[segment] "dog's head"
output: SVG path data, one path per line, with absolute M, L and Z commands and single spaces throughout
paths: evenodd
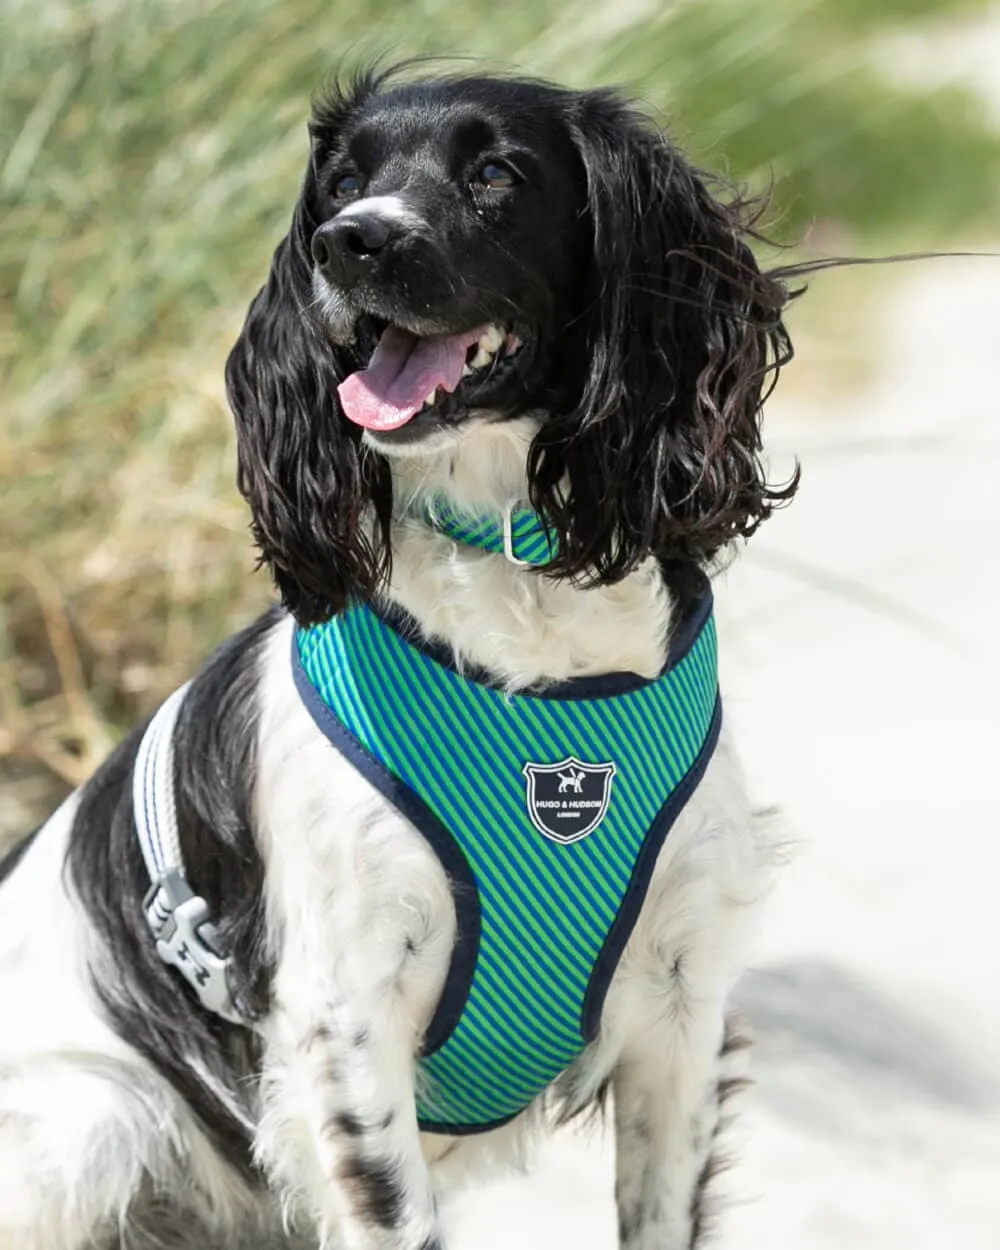
M 593 584 L 618 580 L 645 558 L 703 563 L 734 537 L 748 535 L 794 487 L 770 488 L 760 466 L 759 416 L 765 388 L 791 352 L 780 316 L 788 295 L 780 282 L 762 274 L 748 246 L 741 206 L 719 202 L 675 148 L 640 115 L 609 91 L 575 92 L 533 82 L 474 77 L 402 83 L 372 71 L 318 103 L 311 124 L 312 155 L 294 217 L 227 365 L 227 382 L 238 429 L 240 486 L 252 507 L 255 537 L 289 607 L 306 624 L 329 617 L 352 595 L 370 593 L 387 574 L 392 500 L 389 458 L 440 450 L 481 422 L 538 414 L 528 465 L 530 498 L 559 535 L 559 557 L 543 574 Z

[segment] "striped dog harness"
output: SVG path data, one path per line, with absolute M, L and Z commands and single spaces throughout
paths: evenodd
M 703 774 L 717 742 L 721 719 L 711 598 L 707 591 L 675 636 L 664 671 L 652 681 L 628 673 L 577 679 L 533 693 L 505 694 L 479 673 L 457 672 L 446 652 L 421 639 L 409 619 L 359 603 L 325 624 L 295 631 L 292 660 L 297 689 L 325 737 L 422 833 L 449 877 L 457 916 L 457 937 L 447 978 L 418 1060 L 417 1109 L 421 1129 L 456 1134 L 493 1129 L 516 1115 L 569 1066 L 598 1031 L 605 995 L 645 896 L 663 840 Z
M 627 673 L 577 679 L 534 692 L 507 694 L 490 684 L 487 674 L 455 670 L 449 652 L 419 637 L 414 621 L 359 603 L 327 623 L 293 632 L 292 665 L 297 690 L 322 734 L 421 832 L 449 877 L 457 919 L 456 939 L 444 987 L 418 1057 L 417 1114 L 423 1130 L 460 1135 L 495 1128 L 515 1116 L 560 1075 L 597 1034 L 607 989 L 641 908 L 664 839 L 705 771 L 718 739 L 721 721 L 711 597 L 708 585 L 674 635 L 663 671 L 652 681 Z M 230 991 L 230 957 L 220 948 L 215 919 L 185 869 L 173 795 L 173 733 L 186 690 L 184 686 L 162 704 L 142 736 L 133 772 L 133 818 L 151 884 L 143 909 L 160 957 L 184 978 L 205 1009 L 233 1023 L 248 1024 Z M 535 512 L 512 505 L 500 518 L 469 518 L 437 500 L 423 518 L 449 538 L 524 565 L 544 566 L 556 550 L 554 537 Z

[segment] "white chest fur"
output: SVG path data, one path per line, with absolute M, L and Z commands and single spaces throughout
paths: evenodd
M 445 492 L 458 508 L 474 514 L 500 514 L 510 502 L 527 499 L 525 463 L 535 424 L 530 418 L 504 424 L 475 423 L 448 446 L 428 457 L 392 459 L 397 517 L 391 594 L 429 634 L 447 641 L 459 658 L 485 667 L 513 687 L 614 671 L 632 671 L 651 678 L 662 668 L 670 621 L 670 598 L 652 560 L 614 586 L 584 590 L 516 566 L 499 557 L 457 544 L 407 514 L 422 496 Z

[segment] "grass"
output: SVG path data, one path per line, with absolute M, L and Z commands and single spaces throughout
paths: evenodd
M 0 65 L 0 628 L 0 827 L 20 828 L 86 775 L 124 730 L 189 673 L 199 657 L 270 598 L 269 586 L 253 569 L 244 506 L 234 493 L 230 423 L 222 387 L 222 362 L 285 223 L 301 173 L 309 96 L 340 59 L 357 60 L 375 50 L 461 52 L 578 84 L 619 79 L 667 114 L 696 156 L 760 187 L 774 182 L 776 230 L 795 238 L 815 219 L 834 221 L 848 242 L 877 237 L 931 244 L 986 219 L 995 208 L 999 145 L 961 91 L 908 92 L 880 80 L 868 42 L 887 22 L 977 6 L 928 0 L 870 6 L 859 0 L 707 0 L 665 7 L 639 0 L 615 7 L 541 0 L 517 6 L 435 0 L 7 0 Z

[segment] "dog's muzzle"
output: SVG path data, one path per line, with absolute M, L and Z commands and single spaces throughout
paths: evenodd
M 311 255 L 318 269 L 327 280 L 335 285 L 344 285 L 369 274 L 373 263 L 394 241 L 401 232 L 399 224 L 370 213 L 342 214 L 318 228 L 311 241 Z

